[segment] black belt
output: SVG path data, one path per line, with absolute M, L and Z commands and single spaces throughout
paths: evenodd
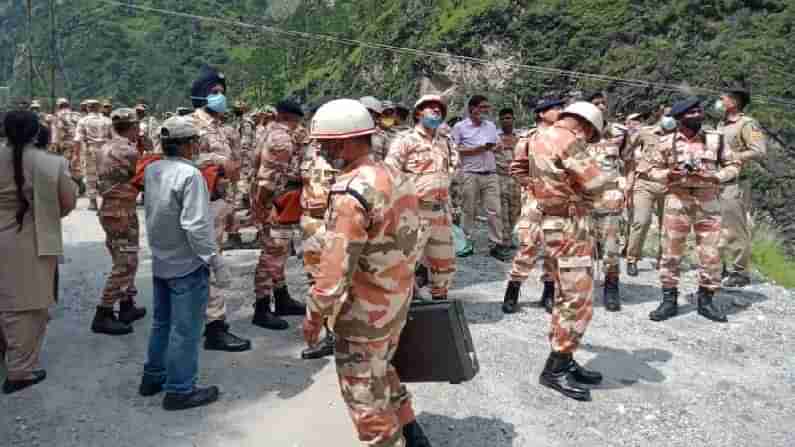
M 489 172 L 466 172 L 467 174 L 484 175 L 492 175 L 496 173 L 492 171 L 487 171 Z
M 440 211 L 444 209 L 445 209 L 445 203 L 441 202 L 419 202 L 419 207 L 421 210 L 430 211 Z

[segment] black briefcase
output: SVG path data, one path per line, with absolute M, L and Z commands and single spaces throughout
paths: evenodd
M 397 351 L 393 359 L 393 363 L 402 382 L 446 382 L 457 384 L 471 380 L 479 372 L 479 365 L 462 304 L 458 299 L 449 301 L 415 301 L 410 307 L 407 322 L 401 335 Z

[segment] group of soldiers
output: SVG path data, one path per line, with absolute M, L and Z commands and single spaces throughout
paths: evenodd
M 605 309 L 620 311 L 619 285 L 622 239 L 626 239 L 627 274 L 637 276 L 643 243 L 655 213 L 661 222 L 662 251 L 659 263 L 662 299 L 649 318 L 658 322 L 676 316 L 681 263 L 690 233 L 694 231 L 699 268 L 698 313 L 713 321 L 726 321 L 725 315 L 712 299 L 721 286 L 721 244 L 728 263 L 727 286 L 748 284 L 750 243 L 748 165 L 766 155 L 765 137 L 755 120 L 742 113 L 751 96 L 743 89 L 729 89 L 714 106 L 723 118 L 716 130 L 706 130 L 701 99 L 683 99 L 650 118 L 634 113 L 621 124 L 607 122 L 608 98 L 603 92 L 576 99 L 545 98 L 534 104 L 535 127 L 528 131 L 515 130 L 513 109 L 498 111 L 499 128 L 487 119 L 491 104 L 481 95 L 469 100 L 467 120 L 451 121 L 444 97 L 424 95 L 411 108 L 374 98 L 322 100 L 309 109 L 289 100 L 252 112 L 240 101 L 227 111 L 225 76 L 206 66 L 191 88 L 192 110 L 178 110 L 176 115 L 188 115 L 199 134 L 200 155 L 194 161 L 209 182 L 217 245 L 230 250 L 242 246 L 241 225 L 255 225 L 260 254 L 254 277 L 254 325 L 273 330 L 287 329 L 283 316 L 304 316 L 305 359 L 335 354 L 342 392 L 361 439 L 374 445 L 431 445 L 414 419 L 409 396 L 390 364 L 412 299 L 420 299 L 419 289 L 429 284 L 431 299 L 447 300 L 459 256 L 471 256 L 475 215 L 483 208 L 489 223 L 490 256 L 512 264 L 503 304 L 504 313 L 517 313 L 521 286 L 541 260 L 543 288 L 540 304 L 551 313 L 550 352 L 539 382 L 573 399 L 590 400 L 588 385 L 602 382 L 601 374 L 584 368 L 572 358 L 592 317 L 594 268 L 603 263 Z M 93 332 L 116 335 L 131 333 L 133 323 L 147 313 L 134 302 L 139 243 L 136 201 L 144 192 L 136 181 L 147 161 L 160 157 L 160 125 L 148 115 L 146 102 L 102 114 L 98 100 L 84 100 L 85 116 L 71 110 L 67 99 L 61 99 L 51 123 L 51 150 L 69 157 L 75 178 L 84 179 L 90 209 L 97 210 L 114 264 L 92 323 Z M 251 349 L 251 342 L 230 333 L 223 293 L 212 286 L 207 312 L 204 349 L 238 352 Z M 299 250 L 310 287 L 305 304 L 292 298 L 286 286 L 285 265 L 300 229 Z M 453 229 L 457 221 L 464 226 L 465 248 L 456 253 Z M 517 253 L 512 255 L 514 231 L 518 237 Z

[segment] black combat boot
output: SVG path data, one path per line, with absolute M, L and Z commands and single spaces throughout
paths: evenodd
M 45 370 L 37 370 L 32 372 L 34 378 L 23 380 L 13 381 L 6 379 L 2 386 L 2 390 L 4 394 L 11 394 L 37 384 L 45 380 L 47 375 Z
M 627 274 L 632 277 L 637 277 L 639 273 L 638 269 L 637 264 L 636 262 L 629 262 L 627 265 Z
M 252 321 L 252 324 L 266 329 L 277 330 L 286 330 L 289 326 L 287 322 L 272 313 L 270 307 L 271 298 L 269 297 L 257 299 L 254 305 L 255 311 Z
M 132 298 L 128 300 L 124 300 L 119 303 L 120 308 L 118 320 L 122 322 L 127 324 L 131 324 L 136 321 L 145 317 L 146 313 L 146 309 L 143 307 L 136 307 L 135 302 Z
M 512 314 L 518 312 L 518 303 L 519 295 L 522 283 L 518 281 L 509 281 L 505 292 L 504 301 L 502 307 L 503 312 L 507 314 Z
M 729 288 L 739 288 L 748 286 L 750 283 L 750 278 L 743 274 L 736 272 L 728 273 L 728 277 L 723 281 L 722 286 Z
M 542 385 L 557 391 L 566 396 L 576 400 L 585 401 L 590 401 L 591 397 L 590 390 L 582 387 L 577 383 L 571 371 L 574 366 L 573 361 L 572 354 L 555 352 L 551 352 L 544 369 L 540 375 L 539 382 Z
M 663 299 L 659 307 L 649 314 L 649 318 L 653 321 L 663 321 L 672 318 L 678 314 L 678 289 L 674 288 L 662 288 L 663 295 Z
M 406 447 L 431 447 L 431 444 L 419 423 L 416 420 L 403 427 L 403 435 L 406 441 Z
M 326 337 L 317 344 L 316 346 L 307 348 L 301 352 L 301 357 L 304 359 L 317 359 L 332 355 L 333 355 L 336 338 L 328 329 L 326 329 Z
M 96 312 L 91 327 L 92 332 L 100 334 L 115 335 L 125 335 L 133 332 L 133 328 L 130 324 L 120 321 L 115 314 L 113 308 L 109 307 L 97 306 Z
M 621 302 L 619 292 L 619 278 L 617 274 L 613 275 L 606 275 L 604 282 L 604 288 L 603 293 L 605 309 L 610 312 L 617 312 L 621 310 Z
M 229 352 L 241 352 L 251 350 L 251 344 L 250 340 L 246 340 L 236 336 L 229 332 L 229 326 L 224 320 L 217 320 L 209 323 L 205 326 L 205 338 L 204 349 Z
M 575 360 L 572 360 L 571 366 L 569 371 L 574 380 L 582 384 L 595 385 L 600 384 L 603 380 L 602 374 L 597 371 L 586 369 Z
M 275 289 L 274 288 L 273 295 L 275 302 L 275 314 L 278 316 L 306 316 L 306 309 L 304 304 L 292 299 L 286 285 Z
M 542 296 L 538 304 L 545 309 L 547 313 L 551 314 L 553 310 L 554 303 L 555 297 L 555 281 L 544 281 L 544 285 L 543 289 Z
M 713 301 L 714 292 L 701 287 L 700 287 L 697 293 L 698 313 L 708 319 L 717 322 L 729 322 L 725 314 Z
M 162 405 L 164 410 L 171 411 L 183 410 L 203 406 L 208 405 L 218 400 L 219 394 L 219 390 L 216 386 L 212 386 L 205 388 L 196 388 L 191 392 L 186 394 L 172 393 L 166 393 Z

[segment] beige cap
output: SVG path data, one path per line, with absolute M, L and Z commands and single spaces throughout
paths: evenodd
M 56 104 L 58 106 L 65 105 L 69 105 L 70 103 L 68 99 L 63 97 L 57 99 Z
M 120 108 L 112 111 L 110 115 L 111 120 L 114 124 L 117 123 L 134 123 L 138 122 L 137 116 L 134 109 L 129 108 Z
M 161 137 L 164 139 L 176 139 L 193 137 L 198 135 L 198 131 L 195 127 L 191 118 L 186 116 L 176 116 L 163 121 L 161 129 Z

